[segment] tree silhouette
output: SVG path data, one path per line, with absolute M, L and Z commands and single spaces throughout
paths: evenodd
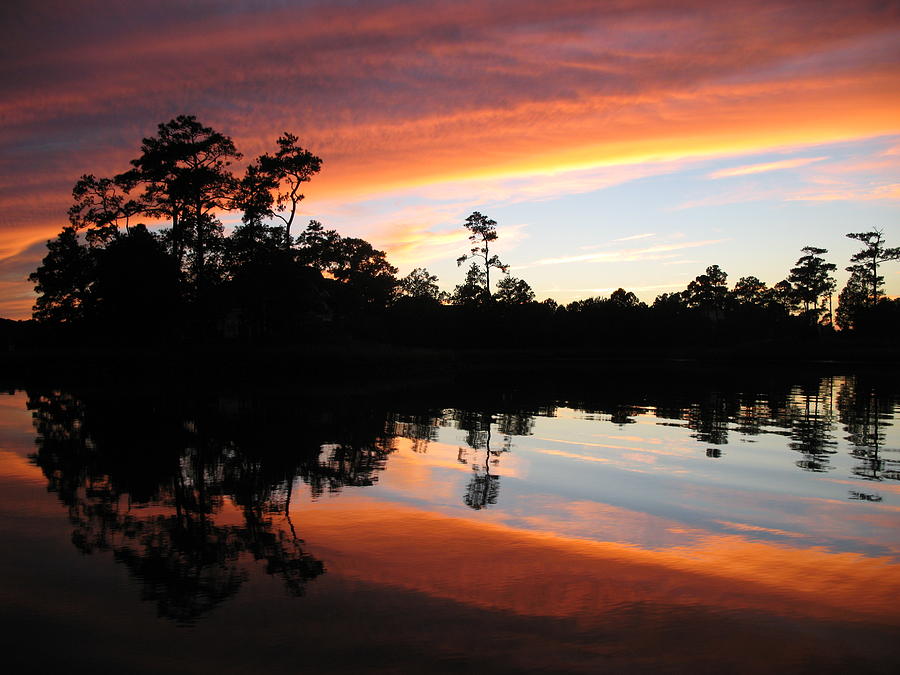
M 321 170 L 322 160 L 307 150 L 298 145 L 298 137 L 287 131 L 275 141 L 278 147 L 274 155 L 264 154 L 257 158 L 256 164 L 250 166 L 244 180 L 254 198 L 252 202 L 254 211 L 263 215 L 279 219 L 284 225 L 284 244 L 287 249 L 292 245 L 291 228 L 297 214 L 299 204 L 305 197 L 300 191 L 302 184 L 308 181 Z
M 515 306 L 527 304 L 534 301 L 535 294 L 528 283 L 521 279 L 506 275 L 498 282 L 497 287 L 496 300 L 500 305 Z
M 889 248 L 885 246 L 883 230 L 874 229 L 868 232 L 848 233 L 847 237 L 864 243 L 864 248 L 852 256 L 851 261 L 855 264 L 845 269 L 851 273 L 855 273 L 861 284 L 868 289 L 869 302 L 871 306 L 877 305 L 880 292 L 885 278 L 878 274 L 878 268 L 881 263 L 891 261 L 900 260 L 900 247 Z
M 492 267 L 504 272 L 508 272 L 508 266 L 501 262 L 498 256 L 490 254 L 490 243 L 498 239 L 496 228 L 497 222 L 476 211 L 471 214 L 465 221 L 464 226 L 469 232 L 469 239 L 471 244 L 470 253 L 457 258 L 457 266 L 470 259 L 475 259 L 483 269 L 484 277 L 484 293 L 485 301 L 489 302 L 492 297 L 490 279 L 490 271 Z
M 717 264 L 707 267 L 705 274 L 699 275 L 689 284 L 685 293 L 686 306 L 702 310 L 715 320 L 721 320 L 728 297 L 728 290 L 726 285 L 727 275 Z
M 484 302 L 486 295 L 485 287 L 486 281 L 486 277 L 483 268 L 473 261 L 468 268 L 465 280 L 462 284 L 456 286 L 452 295 L 452 300 L 453 304 L 459 306 L 472 307 Z
M 836 323 L 843 330 L 848 330 L 857 327 L 860 315 L 870 304 L 870 297 L 869 292 L 871 288 L 864 266 L 853 266 L 848 269 L 851 273 L 846 284 L 838 296 L 838 307 L 836 313 Z
M 808 315 L 813 323 L 818 322 L 818 317 L 821 311 L 818 306 L 820 297 L 833 291 L 834 285 L 832 274 L 836 269 L 836 264 L 828 263 L 821 257 L 828 250 L 811 246 L 806 246 L 801 251 L 807 254 L 798 259 L 795 267 L 791 269 L 789 280 L 793 286 L 795 295 L 804 304 L 804 314 Z
M 91 304 L 95 318 L 109 330 L 114 330 L 123 338 L 139 338 L 173 329 L 180 303 L 177 268 L 173 259 L 166 251 L 162 241 L 141 224 L 132 227 L 123 235 L 117 236 L 108 246 L 96 251 L 95 280 L 91 288 Z
M 621 309 L 629 309 L 636 308 L 642 305 L 642 304 L 636 295 L 632 292 L 626 291 L 622 288 L 618 288 L 610 295 L 609 302 L 614 306 Z
M 215 210 L 228 208 L 234 205 L 238 184 L 228 168 L 231 162 L 241 158 L 231 138 L 202 124 L 193 115 L 182 115 L 158 126 L 157 136 L 143 139 L 140 156 L 131 162 L 133 168 L 115 178 L 129 190 L 139 186 L 143 188 L 139 201 L 142 213 L 148 216 L 170 218 L 173 253 L 181 266 L 184 260 L 185 248 L 190 247 L 192 255 L 192 274 L 198 290 L 204 285 L 208 251 L 222 235 L 221 224 L 214 215 Z
M 74 202 L 68 213 L 71 224 L 78 230 L 87 229 L 87 240 L 92 243 L 106 243 L 118 235 L 121 228 L 129 229 L 130 219 L 140 212 L 140 204 L 136 201 L 128 198 L 124 179 L 97 178 L 92 174 L 85 174 L 76 183 L 72 191 Z
M 769 290 L 764 282 L 753 276 L 740 277 L 733 290 L 732 295 L 739 304 L 761 307 L 767 305 L 767 298 Z
M 428 301 L 439 302 L 444 298 L 444 294 L 437 285 L 438 277 L 429 273 L 427 269 L 423 268 L 414 268 L 409 274 L 398 282 L 397 287 L 397 291 L 401 297 L 408 298 L 419 301 Z
M 35 272 L 29 275 L 29 281 L 35 284 L 35 292 L 39 295 L 32 309 L 35 320 L 56 323 L 73 323 L 85 318 L 88 310 L 90 288 L 94 280 L 93 270 L 95 263 L 93 251 L 79 242 L 75 226 L 66 226 L 55 239 L 47 242 L 48 252 Z
M 82 342 L 132 344 L 129 338 L 154 325 L 167 351 L 198 343 L 293 346 L 316 343 L 327 336 L 450 349 L 471 346 L 485 330 L 507 338 L 478 348 L 497 350 L 529 348 L 577 350 L 585 354 L 688 356 L 704 354 L 710 347 L 736 354 L 786 353 L 780 343 L 819 342 L 814 348 L 837 355 L 857 349 L 858 337 L 808 328 L 831 322 L 834 265 L 822 259 L 825 249 L 807 246 L 787 278 L 770 287 L 756 276 L 743 276 L 729 292 L 726 272 L 711 264 L 682 291 L 660 294 L 650 308 L 625 289 L 560 305 L 550 299 L 538 304 L 527 281 L 508 276 L 508 268 L 493 251 L 498 223 L 476 210 L 465 221 L 470 250 L 456 261 L 468 264 L 465 279 L 450 296 L 440 291 L 436 277 L 420 266 L 399 281 L 386 253 L 362 238 L 346 237 L 314 220 L 292 240 L 305 184 L 320 172 L 323 160 L 299 145 L 297 136 L 286 131 L 276 141 L 276 150 L 258 156 L 236 180 L 230 164 L 241 157 L 231 139 L 187 114 L 158 125 L 156 136 L 145 138 L 131 169 L 110 179 L 84 173 L 74 186 L 68 226 L 50 243 L 41 265 L 29 277 L 38 293 L 32 316 L 43 325 L 33 328 L 47 345 L 76 333 Z M 900 325 L 900 300 L 885 299 L 880 264 L 900 258 L 900 248 L 887 248 L 881 229 L 847 234 L 865 247 L 853 256 L 835 319 L 840 326 L 887 344 Z M 0 324 L 6 344 L 26 344 L 32 330 Z M 241 224 L 227 237 L 220 218 L 225 212 L 241 212 Z M 506 274 L 492 288 L 492 270 Z M 140 216 L 156 221 L 152 230 L 139 222 Z M 496 301 L 500 311 L 481 311 Z
M 302 264 L 313 268 L 321 272 L 331 272 L 332 267 L 338 263 L 340 256 L 341 236 L 334 230 L 326 230 L 321 222 L 312 219 L 297 238 L 298 249 L 296 255 L 298 261 Z
M 337 280 L 345 283 L 354 291 L 366 306 L 384 307 L 392 297 L 397 281 L 395 276 L 397 269 L 388 262 L 384 251 L 378 250 L 364 239 L 345 237 L 340 239 L 336 258 L 327 271 Z

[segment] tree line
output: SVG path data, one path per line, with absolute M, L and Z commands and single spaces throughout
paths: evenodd
M 145 138 L 129 169 L 112 177 L 82 176 L 74 186 L 68 224 L 48 245 L 48 253 L 30 279 L 35 285 L 34 321 L 58 331 L 69 331 L 102 342 L 155 338 L 167 346 L 200 340 L 287 345 L 336 337 L 441 347 L 545 347 L 658 349 L 664 343 L 702 345 L 816 336 L 832 331 L 885 337 L 900 327 L 900 301 L 885 297 L 882 264 L 900 259 L 900 248 L 888 247 L 881 229 L 847 234 L 862 245 L 850 261 L 848 282 L 835 299 L 835 264 L 825 260 L 826 249 L 808 245 L 785 279 L 770 287 L 755 276 L 742 277 L 729 289 L 726 272 L 713 264 L 681 291 L 661 294 L 649 305 L 621 287 L 610 295 L 560 304 L 550 298 L 539 303 L 527 281 L 510 276 L 508 267 L 491 248 L 498 237 L 497 222 L 476 211 L 463 222 L 471 245 L 456 263 L 469 263 L 464 279 L 450 294 L 441 290 L 436 276 L 419 267 L 400 279 L 384 253 L 362 239 L 344 236 L 313 219 L 298 233 L 304 186 L 322 169 L 323 160 L 300 145 L 298 137 L 286 132 L 276 139 L 274 149 L 251 160 L 241 176 L 231 166 L 243 158 L 230 138 L 188 115 L 159 125 L 156 136 Z M 227 236 L 220 217 L 239 212 L 242 222 Z

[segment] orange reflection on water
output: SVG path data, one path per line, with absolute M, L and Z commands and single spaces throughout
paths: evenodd
M 32 464 L 27 456 L 34 451 L 34 433 L 31 413 L 26 407 L 26 394 L 20 391 L 7 395 L 0 395 L 0 478 L 33 481 L 42 481 L 44 477 L 40 469 Z
M 640 603 L 662 606 L 697 606 L 723 611 L 761 611 L 777 615 L 813 617 L 823 619 L 869 619 L 900 626 L 900 611 L 892 600 L 900 589 L 900 574 L 892 559 L 748 540 L 745 536 L 697 532 L 696 543 L 657 550 L 519 529 L 499 523 L 465 520 L 394 504 L 356 497 L 298 511 L 293 517 L 316 556 L 327 561 L 328 572 L 366 582 L 406 589 L 487 609 L 507 611 L 523 615 L 577 618 L 588 622 L 619 606 Z

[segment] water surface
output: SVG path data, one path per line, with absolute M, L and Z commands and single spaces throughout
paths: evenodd
M 101 672 L 524 672 L 828 671 L 896 672 L 900 625 L 900 437 L 894 425 L 899 400 L 891 378 L 849 374 L 840 376 L 734 380 L 616 375 L 575 385 L 460 387 L 381 395 L 296 393 L 284 390 L 184 393 L 150 389 L 18 390 L 0 398 L 0 517 L 4 646 L 19 671 L 86 670 Z

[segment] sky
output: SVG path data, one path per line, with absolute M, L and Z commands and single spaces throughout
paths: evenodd
M 842 288 L 850 255 L 859 247 L 844 234 L 882 228 L 889 245 L 900 246 L 900 0 L 682 0 L 340 1 L 323 2 L 176 0 L 102 2 L 6 0 L 0 12 L 0 317 L 26 318 L 35 297 L 27 277 L 45 254 L 45 242 L 65 226 L 72 185 L 84 172 L 107 177 L 123 171 L 158 124 L 185 113 L 230 136 L 248 159 L 273 149 L 275 137 L 288 130 L 324 161 L 322 172 L 307 185 L 301 216 L 383 248 L 402 275 L 421 265 L 436 275 L 448 291 L 465 277 L 454 260 L 468 250 L 464 219 L 476 209 L 498 222 L 497 253 L 538 295 L 564 302 L 627 288 L 649 303 L 657 294 L 682 289 L 709 265 L 719 264 L 733 282 L 752 274 L 771 284 L 785 278 L 806 245 L 826 248 Z M 900 262 L 884 266 L 887 294 L 900 296 Z

